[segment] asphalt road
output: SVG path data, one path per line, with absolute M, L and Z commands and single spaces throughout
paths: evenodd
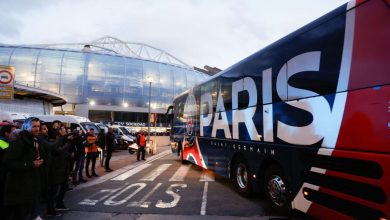
M 257 195 L 252 198 L 243 198 L 235 192 L 229 181 L 211 172 L 190 164 L 182 165 L 178 158 L 167 151 L 159 154 L 149 158 L 145 161 L 134 162 L 118 170 L 92 180 L 85 184 L 80 185 L 67 193 L 65 203 L 71 210 L 63 213 L 58 219 L 182 219 L 251 219 L 255 218 L 264 219 L 282 218 L 270 208 L 265 199 Z

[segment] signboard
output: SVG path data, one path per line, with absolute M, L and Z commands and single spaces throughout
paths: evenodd
M 14 74 L 15 68 L 10 66 L 1 66 L 0 64 L 0 100 L 3 99 L 13 99 L 14 95 Z

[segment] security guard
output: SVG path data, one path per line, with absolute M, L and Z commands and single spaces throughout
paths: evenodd
M 86 140 L 85 150 L 86 154 L 86 176 L 89 178 L 91 178 L 91 176 L 89 172 L 89 165 L 91 160 L 92 162 L 92 167 L 91 171 L 92 176 L 98 177 L 98 176 L 95 171 L 96 160 L 99 154 L 96 142 L 97 141 L 97 137 L 95 136 L 94 129 L 90 127 Z
M 140 154 L 143 161 L 144 159 L 145 161 L 145 152 L 146 142 L 145 131 L 144 133 L 141 129 L 140 131 L 136 138 L 136 142 L 138 146 L 137 157 L 137 161 L 140 161 Z

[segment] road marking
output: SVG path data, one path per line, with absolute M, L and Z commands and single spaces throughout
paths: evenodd
M 184 179 L 191 167 L 191 165 L 185 166 L 187 165 L 181 165 L 177 171 L 175 173 L 169 180 L 170 181 L 184 181 Z
M 152 164 L 148 163 L 147 164 L 143 164 L 122 174 L 110 180 L 113 180 L 122 181 L 130 177 L 146 168 L 150 166 Z
M 89 205 L 93 206 L 97 204 L 99 202 L 105 199 L 113 194 L 119 190 L 121 189 L 119 188 L 115 189 L 104 189 L 97 192 L 93 194 L 87 198 L 86 198 L 77 204 L 82 205 Z M 97 199 L 92 199 L 94 198 L 98 196 L 96 195 L 102 194 L 106 194 L 107 192 L 107 195 L 105 195 Z
M 133 164 L 128 165 L 112 172 L 104 175 L 80 185 L 79 185 L 71 191 L 67 192 L 70 193 L 74 193 L 82 189 L 86 188 L 90 188 L 95 185 L 100 184 L 106 181 L 111 180 L 116 177 L 130 170 L 142 165 L 146 163 L 150 163 L 161 158 L 172 154 L 171 150 L 167 150 L 152 156 L 148 158 L 147 162 L 137 162 Z
M 181 191 L 178 189 L 176 189 L 176 192 L 174 192 L 173 188 L 177 187 L 186 188 L 187 186 L 187 184 L 173 184 L 166 190 L 166 194 L 171 195 L 173 198 L 174 199 L 170 202 L 163 202 L 162 200 L 158 200 L 157 204 L 155 206 L 158 208 L 172 208 L 176 206 L 180 200 L 181 199 L 180 195 L 176 193 Z
M 148 208 L 151 203 L 152 202 L 146 202 L 146 201 L 150 195 L 152 195 L 162 184 L 163 183 L 158 183 L 152 190 L 139 201 L 137 202 L 132 202 L 128 205 L 126 206 L 131 207 L 137 207 Z
M 112 206 L 116 206 L 121 205 L 125 203 L 129 200 L 136 194 L 140 191 L 145 187 L 146 187 L 146 183 L 136 183 L 126 187 L 119 192 L 112 196 L 104 202 L 104 205 Z M 132 188 L 135 188 L 138 187 L 135 191 L 125 198 L 121 200 L 117 201 L 114 201 L 116 198 L 126 191 Z
M 200 214 L 202 215 L 206 215 L 206 211 L 207 197 L 208 186 L 208 182 L 206 180 L 204 187 L 204 189 L 202 199 L 201 210 Z
M 144 177 L 141 179 L 139 180 L 142 181 L 153 181 L 162 173 L 172 165 L 173 164 L 163 164 L 161 165 L 152 171 Z
M 211 182 L 215 181 L 215 173 L 209 170 L 204 170 L 202 173 L 202 174 L 199 181 L 204 182 Z

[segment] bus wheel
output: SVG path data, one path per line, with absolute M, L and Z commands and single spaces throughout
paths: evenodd
M 267 169 L 265 173 L 265 177 L 264 188 L 268 199 L 271 203 L 273 208 L 281 214 L 288 215 L 291 211 L 292 208 L 289 193 L 289 186 L 286 178 L 282 170 L 279 166 L 273 165 Z
M 233 173 L 232 178 L 233 184 L 238 192 L 243 196 L 248 197 L 251 195 L 252 191 L 252 185 L 249 171 L 248 166 L 245 160 L 241 157 L 240 157 L 236 159 L 236 160 L 233 167 Z

